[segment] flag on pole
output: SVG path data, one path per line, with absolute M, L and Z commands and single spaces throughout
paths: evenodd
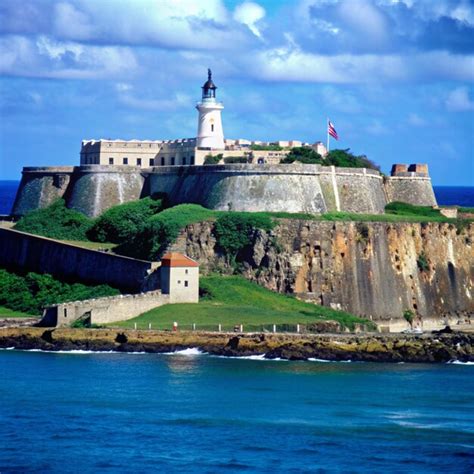
M 338 140 L 338 135 L 336 130 L 335 129 L 333 124 L 328 119 L 328 134 L 331 135 L 334 139 Z

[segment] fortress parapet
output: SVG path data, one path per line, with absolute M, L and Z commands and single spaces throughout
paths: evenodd
M 391 175 L 393 177 L 422 177 L 429 178 L 428 168 L 428 164 L 412 164 L 408 165 L 404 164 L 392 164 Z
M 437 204 L 429 175 L 427 164 L 393 164 L 391 171 L 391 176 L 386 178 L 385 187 L 388 202 L 393 202 L 397 201 L 404 202 L 415 205 L 430 206 L 436 206 Z
M 57 198 L 64 197 L 68 206 L 94 218 L 112 206 L 157 193 L 166 195 L 171 204 L 190 203 L 200 204 L 211 209 L 244 211 L 301 212 L 315 214 L 336 211 L 359 213 L 382 214 L 387 202 L 400 201 L 418 205 L 430 206 L 437 205 L 426 165 L 394 165 L 391 177 L 383 177 L 378 171 L 364 168 L 348 168 L 294 163 L 276 165 L 247 163 L 209 166 L 158 166 L 145 168 L 129 165 L 117 166 L 85 165 L 77 167 L 25 168 L 13 211 L 13 215 L 21 215 L 30 210 L 49 205 Z M 416 166 L 415 171 L 408 171 L 412 166 Z

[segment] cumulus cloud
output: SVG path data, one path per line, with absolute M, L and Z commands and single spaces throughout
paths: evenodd
M 301 49 L 292 39 L 285 46 L 261 51 L 257 57 L 260 67 L 254 71 L 255 76 L 265 80 L 280 81 L 350 83 L 367 83 L 381 81 L 412 81 L 429 79 L 434 77 L 441 79 L 474 80 L 474 71 L 472 67 L 474 56 L 465 56 L 455 55 L 445 52 L 436 52 L 420 53 L 407 56 L 396 54 L 363 54 L 359 55 L 349 54 L 324 55 L 307 52 Z
M 68 79 L 106 79 L 115 77 L 124 73 L 133 74 L 138 67 L 135 56 L 130 49 L 122 47 L 101 47 L 70 42 L 55 41 L 45 36 L 41 36 L 36 39 L 27 38 L 19 36 L 7 36 L 0 39 L 0 73 L 13 76 L 61 78 Z
M 240 4 L 235 8 L 233 16 L 235 20 L 247 26 L 254 35 L 260 38 L 262 36 L 259 28 L 257 25 L 258 22 L 265 17 L 265 9 L 258 4 L 251 2 L 245 2 Z
M 463 86 L 464 87 L 459 87 L 453 90 L 449 93 L 445 103 L 448 110 L 457 112 L 470 111 L 474 110 L 474 101 L 470 100 L 468 88 Z

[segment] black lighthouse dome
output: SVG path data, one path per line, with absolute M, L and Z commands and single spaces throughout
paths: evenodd
M 202 98 L 205 99 L 211 98 L 215 98 L 215 93 L 217 88 L 213 82 L 212 79 L 212 73 L 211 69 L 208 69 L 208 79 L 204 84 L 202 87 L 203 91 L 202 94 Z

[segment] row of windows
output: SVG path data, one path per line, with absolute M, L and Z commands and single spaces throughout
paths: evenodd
M 186 165 L 188 164 L 193 165 L 194 163 L 194 156 L 191 156 L 188 163 L 188 159 L 182 156 L 181 163 L 176 163 L 175 157 L 171 157 L 170 164 L 173 165 L 179 164 Z M 158 164 L 155 159 L 149 159 L 148 166 L 154 166 Z M 122 165 L 128 165 L 129 163 L 128 159 L 129 158 L 126 157 L 122 158 Z M 166 161 L 165 157 L 161 157 L 160 162 L 161 166 L 166 166 Z M 114 165 L 116 160 L 112 157 L 109 157 L 109 165 Z M 142 166 L 142 158 L 137 158 L 136 166 Z

